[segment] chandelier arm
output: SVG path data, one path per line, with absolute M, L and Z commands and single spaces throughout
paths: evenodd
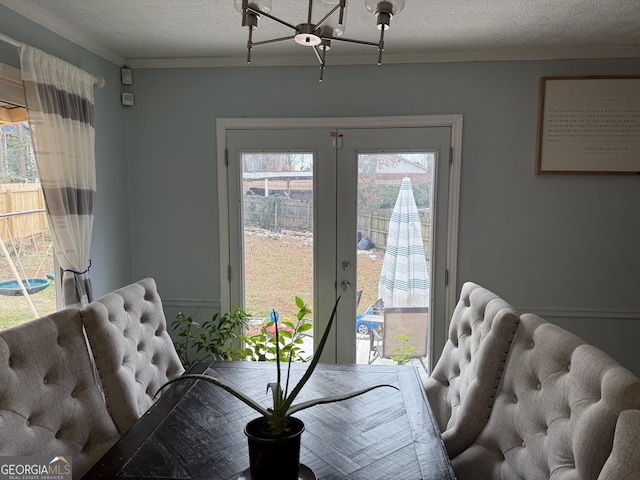
M 378 46 L 378 60 L 377 64 L 382 66 L 382 53 L 384 49 L 384 36 L 385 28 L 382 28 L 380 34 L 380 40 Z
M 320 69 L 320 72 L 319 81 L 322 82 L 325 68 L 325 60 L 327 48 L 323 48 L 322 53 Z
M 312 23 L 312 16 L 313 4 L 313 0 L 309 0 L 308 3 L 308 12 L 307 23 Z
M 327 37 L 325 38 L 330 38 L 331 40 L 335 40 L 344 42 L 360 44 L 378 47 L 380 47 L 380 43 L 364 41 L 342 37 L 336 37 L 330 36 L 332 37 Z
M 265 45 L 267 44 L 276 43 L 282 41 L 290 40 L 294 39 L 295 36 L 286 36 L 288 37 L 283 37 L 267 40 L 256 42 L 254 42 L 250 45 L 255 46 Z
M 337 9 L 341 8 L 339 3 L 323 18 L 319 21 L 316 25 L 317 28 L 321 27 L 333 14 Z M 340 25 L 342 25 L 342 22 L 339 22 Z
M 247 26 L 247 22 L 246 21 L 247 17 L 248 1 L 249 0 L 242 0 L 242 25 L 243 27 Z
M 322 54 L 319 47 L 314 45 L 313 48 L 314 52 L 316 55 L 316 57 L 320 64 L 320 70 L 319 81 L 322 82 L 323 78 L 324 71 L 326 63 L 325 62 L 326 52 L 326 48 L 322 48 Z
M 276 17 L 268 13 L 255 9 L 250 6 L 247 6 L 247 10 L 257 15 L 264 16 L 273 20 L 294 30 L 296 30 L 296 26 L 295 26 Z
M 320 65 L 323 66 L 324 64 L 322 55 L 320 54 L 320 50 L 318 46 L 313 46 L 313 49 L 317 59 Z

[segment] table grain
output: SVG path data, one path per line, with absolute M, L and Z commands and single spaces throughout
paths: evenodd
M 389 365 L 345 365 L 319 364 L 295 402 L 344 393 L 378 384 L 392 384 L 400 389 L 382 388 L 342 402 L 311 407 L 296 414 L 306 425 L 302 437 L 301 462 L 313 470 L 318 480 L 449 480 L 455 477 L 417 371 L 414 367 Z M 104 479 L 148 480 L 179 479 L 197 479 L 236 480 L 248 466 L 248 450 L 244 427 L 249 420 L 257 417 L 258 413 L 215 385 L 201 381 L 186 380 L 173 385 L 105 455 L 83 478 L 87 480 Z M 225 380 L 265 406 L 270 406 L 271 393 L 266 391 L 267 383 L 276 381 L 276 364 L 267 362 L 218 362 L 197 364 L 188 372 L 210 374 Z M 291 364 L 290 391 L 309 364 Z

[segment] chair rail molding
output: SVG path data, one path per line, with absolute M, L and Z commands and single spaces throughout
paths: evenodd
M 594 308 L 562 307 L 517 306 L 516 309 L 519 313 L 533 313 L 542 317 L 549 318 L 582 318 L 599 319 L 640 320 L 640 310 L 614 310 Z
M 221 302 L 219 298 L 185 297 L 171 297 L 163 296 L 162 299 L 163 305 L 167 307 L 177 307 L 182 308 L 186 307 L 193 308 L 208 308 L 217 310 L 221 310 Z

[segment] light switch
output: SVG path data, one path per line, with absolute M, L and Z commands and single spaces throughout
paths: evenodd
M 133 106 L 134 104 L 134 97 L 133 93 L 122 93 L 121 97 L 121 101 L 122 105 L 129 106 Z

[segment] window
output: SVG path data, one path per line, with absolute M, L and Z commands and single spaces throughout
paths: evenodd
M 44 200 L 32 147 L 19 70 L 0 63 L 0 282 L 0 331 L 56 310 L 56 298 L 54 282 L 54 264 L 52 244 L 45 211 Z

